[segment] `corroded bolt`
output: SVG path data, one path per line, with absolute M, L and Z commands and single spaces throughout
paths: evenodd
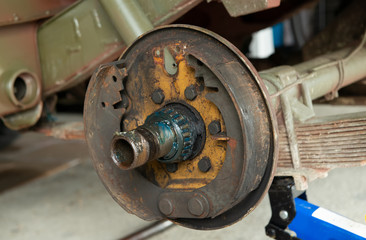
M 184 92 L 185 96 L 188 100 L 194 100 L 197 96 L 197 91 L 194 85 L 191 85 L 187 87 Z
M 170 164 L 166 164 L 166 170 L 171 173 L 173 173 L 177 171 L 178 169 L 178 164 L 176 163 L 172 163 Z
M 159 104 L 160 104 L 164 101 L 165 97 L 165 96 L 162 90 L 160 89 L 155 90 L 152 94 L 151 97 L 151 99 L 152 99 L 154 103 Z
M 205 173 L 209 171 L 211 168 L 211 162 L 209 157 L 204 157 L 198 162 L 198 166 L 199 170 Z
M 202 215 L 204 212 L 204 203 L 199 198 L 195 197 L 193 198 L 191 198 L 188 202 L 188 208 L 189 212 L 193 215 L 198 216 Z
M 162 198 L 159 202 L 159 208 L 162 213 L 167 216 L 171 215 L 173 213 L 174 209 L 174 208 L 173 204 L 171 200 L 167 198 Z
M 213 135 L 217 134 L 221 132 L 221 125 L 219 120 L 215 120 L 213 121 L 208 125 L 208 129 L 211 135 Z

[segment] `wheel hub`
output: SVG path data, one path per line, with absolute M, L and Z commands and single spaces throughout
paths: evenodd
M 124 170 L 136 168 L 152 160 L 156 159 L 163 163 L 177 163 L 194 157 L 204 146 L 203 136 L 205 135 L 205 129 L 203 121 L 201 117 L 198 118 L 199 114 L 191 107 L 190 108 L 181 104 L 170 104 L 148 116 L 144 124 L 131 131 L 125 132 L 116 132 L 111 144 L 111 156 L 117 166 Z

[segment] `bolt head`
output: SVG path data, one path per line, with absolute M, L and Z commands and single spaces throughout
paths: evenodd
M 272 228 L 267 228 L 266 231 L 266 235 L 272 238 L 275 238 L 276 236 L 276 231 Z
M 202 215 L 204 212 L 204 205 L 200 199 L 196 197 L 194 197 L 188 201 L 188 208 L 189 212 L 193 215 L 198 216 Z
M 213 121 L 208 125 L 208 129 L 211 135 L 215 135 L 221 132 L 221 125 L 219 120 L 215 120 Z
M 158 204 L 160 210 L 164 215 L 168 216 L 172 214 L 174 210 L 174 208 L 173 204 L 171 200 L 166 198 L 162 198 L 159 202 L 159 206 Z
M 178 164 L 176 163 L 167 163 L 166 165 L 166 169 L 168 172 L 173 173 L 177 171 L 178 169 Z
M 210 158 L 206 157 L 203 157 L 198 163 L 198 167 L 200 171 L 205 173 L 209 171 L 211 168 L 211 163 Z
M 152 101 L 156 104 L 160 104 L 163 103 L 163 102 L 165 98 L 164 92 L 160 89 L 158 89 L 154 91 L 151 96 Z
M 288 212 L 285 210 L 281 210 L 279 213 L 280 218 L 283 220 L 289 219 L 288 218 Z
M 187 99 L 192 101 L 193 100 L 197 97 L 198 94 L 197 93 L 196 87 L 193 85 L 191 85 L 187 87 L 184 92 L 185 96 Z

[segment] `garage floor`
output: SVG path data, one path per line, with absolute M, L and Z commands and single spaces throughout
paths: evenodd
M 0 239 L 118 239 L 132 232 L 150 224 L 132 215 L 127 214 L 111 198 L 100 182 L 90 162 L 85 143 L 80 141 L 64 141 L 46 137 L 36 133 L 24 133 L 13 144 L 0 152 Z M 365 223 L 366 207 L 366 167 L 339 169 L 331 171 L 328 178 L 318 180 L 310 184 L 308 195 L 310 202 L 341 214 L 360 223 Z M 256 210 L 242 221 L 230 227 L 221 230 L 211 231 L 197 231 L 175 226 L 151 239 L 163 239 L 268 239 L 264 233 L 264 227 L 268 222 L 271 215 L 268 198 L 265 198 Z

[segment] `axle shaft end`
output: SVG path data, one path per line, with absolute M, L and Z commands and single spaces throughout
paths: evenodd
M 122 132 L 116 133 L 112 141 L 111 148 L 111 155 L 114 162 L 118 166 L 122 169 L 127 170 L 135 168 L 140 166 L 144 164 L 149 160 L 150 150 L 150 144 L 142 134 L 139 131 L 134 130 L 127 132 Z

